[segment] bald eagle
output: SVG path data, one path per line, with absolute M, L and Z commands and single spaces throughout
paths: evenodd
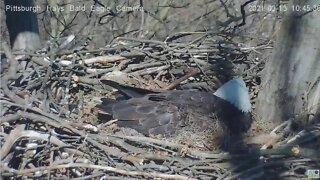
M 196 90 L 171 90 L 160 92 L 156 92 L 124 85 L 108 80 L 101 80 L 101 82 L 110 86 L 118 90 L 121 94 L 125 96 L 125 99 L 119 100 L 102 99 L 103 102 L 97 106 L 100 114 L 99 119 L 105 120 L 106 114 L 117 120 L 116 124 L 120 127 L 126 127 L 134 129 L 143 134 L 149 136 L 156 135 L 173 136 L 178 133 L 183 129 L 190 130 L 195 133 L 199 132 L 208 131 L 215 132 L 227 130 L 232 133 L 237 134 L 245 132 L 249 129 L 252 121 L 251 114 L 251 104 L 247 88 L 243 80 L 239 78 L 228 81 L 215 92 L 204 92 Z

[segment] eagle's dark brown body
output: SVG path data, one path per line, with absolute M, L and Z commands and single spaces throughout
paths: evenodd
M 103 119 L 103 114 L 105 113 L 111 115 L 113 119 L 117 119 L 118 126 L 123 127 L 128 127 L 136 130 L 146 135 L 154 135 L 175 136 L 183 130 L 189 131 L 193 133 L 200 133 L 204 132 L 213 133 L 225 133 L 223 132 L 240 133 L 246 131 L 250 126 L 251 123 L 250 112 L 243 112 L 235 106 L 227 101 L 209 92 L 202 92 L 194 90 L 174 90 L 157 93 L 146 90 L 121 85 L 111 81 L 102 80 L 102 82 L 114 87 L 127 97 L 125 100 L 105 100 L 102 104 L 98 106 L 102 113 L 99 119 Z

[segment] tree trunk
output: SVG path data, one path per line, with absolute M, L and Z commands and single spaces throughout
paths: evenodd
M 310 117 L 308 115 L 319 113 L 320 91 L 320 18 L 319 9 L 308 13 L 304 11 L 292 11 L 292 3 L 297 8 L 311 8 L 315 5 L 317 1 L 312 1 L 292 1 L 288 7 L 288 12 L 282 23 L 274 49 L 272 57 L 266 64 L 262 78 L 262 87 L 257 100 L 257 121 L 269 124 L 271 128 L 285 120 L 292 118 L 301 122 L 306 123 Z
M 36 9 L 39 6 L 35 6 L 33 0 L 5 0 L 5 4 L 6 22 L 9 33 L 10 38 L 10 42 L 12 49 L 17 50 L 34 50 L 40 48 L 41 44 L 40 43 L 40 39 L 37 20 L 36 13 L 37 11 L 38 13 L 40 8 Z M 37 10 L 35 12 L 30 9 L 32 7 Z M 26 9 L 20 9 L 24 7 Z M 21 8 L 19 9 L 16 8 Z

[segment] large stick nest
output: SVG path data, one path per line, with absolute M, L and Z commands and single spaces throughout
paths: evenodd
M 253 102 L 257 94 L 259 73 L 264 63 L 247 60 L 248 51 L 232 41 L 222 34 L 212 34 L 205 33 L 196 35 L 193 41 L 178 43 L 172 41 L 164 42 L 139 39 L 120 38 L 108 47 L 101 49 L 89 49 L 85 46 L 78 47 L 78 51 L 49 51 L 45 49 L 35 53 L 11 52 L 4 44 L 5 54 L 2 60 L 1 79 L 1 115 L 0 119 L 1 173 L 3 177 L 16 176 L 22 178 L 107 179 L 130 178 L 143 179 L 148 178 L 171 179 L 227 179 L 260 177 L 262 173 L 269 177 L 305 177 L 304 172 L 317 166 L 319 161 L 311 158 L 320 157 L 315 151 L 296 145 L 306 141 L 304 137 L 312 137 L 307 131 L 303 131 L 293 138 L 287 134 L 281 133 L 286 124 L 281 125 L 274 131 L 264 137 L 266 146 L 270 144 L 274 145 L 273 149 L 255 148 L 236 154 L 219 150 L 211 151 L 194 148 L 193 144 L 170 141 L 157 137 L 152 138 L 134 134 L 118 133 L 119 129 L 110 122 L 102 123 L 97 120 L 92 108 L 99 97 L 112 97 L 114 89 L 101 85 L 98 79 L 110 79 L 122 83 L 153 90 L 198 88 L 202 90 L 213 91 L 220 85 L 237 74 L 241 74 L 249 87 Z M 251 136 L 255 136 L 258 130 L 253 124 Z M 319 133 L 312 136 L 319 137 Z

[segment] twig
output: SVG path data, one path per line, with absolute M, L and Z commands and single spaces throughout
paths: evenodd
M 95 63 L 106 64 L 116 62 L 118 61 L 127 60 L 127 58 L 119 55 L 115 55 L 113 56 L 100 56 L 84 60 L 79 63 L 82 64 L 90 64 Z
M 46 173 L 51 170 L 66 168 L 87 168 L 108 171 L 124 175 L 133 176 L 140 176 L 152 178 L 174 179 L 179 180 L 196 180 L 196 179 L 189 177 L 181 175 L 173 175 L 161 173 L 148 172 L 134 171 L 130 171 L 112 167 L 108 166 L 104 166 L 91 164 L 77 163 L 70 163 L 68 164 L 64 164 L 48 166 L 44 166 L 31 169 L 17 170 L 11 168 L 5 167 L 2 163 L 2 173 L 5 171 L 11 172 L 16 175 L 24 175 L 26 174 L 39 172 Z
M 47 141 L 49 141 L 54 144 L 60 147 L 67 147 L 68 145 L 60 140 L 56 137 L 48 134 L 40 133 L 30 130 L 24 130 L 24 126 L 18 126 L 11 132 L 8 138 L 2 147 L 0 151 L 1 156 L 2 160 L 9 152 L 15 142 L 19 139 L 23 137 L 28 137 L 32 139 L 37 139 Z
M 173 82 L 164 89 L 169 90 L 170 90 L 177 86 L 182 82 L 189 78 L 190 77 L 197 75 L 200 71 L 196 69 L 192 70 L 190 70 L 192 71 L 182 77 L 173 81 Z

